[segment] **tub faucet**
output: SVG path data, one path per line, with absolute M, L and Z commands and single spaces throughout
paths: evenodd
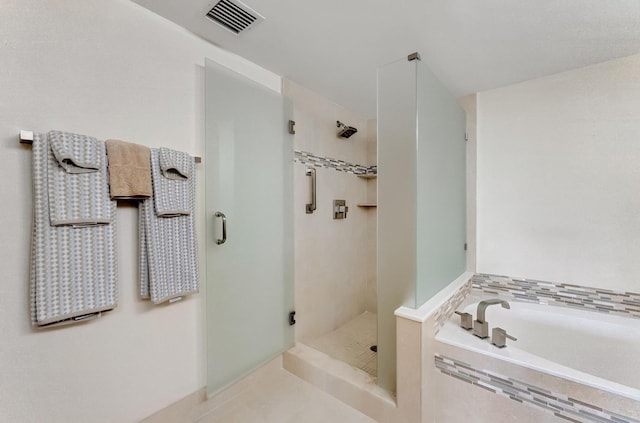
M 489 331 L 488 323 L 485 319 L 485 311 L 488 306 L 492 305 L 501 304 L 502 307 L 506 309 L 510 309 L 510 305 L 507 301 L 498 299 L 492 299 L 488 300 L 484 300 L 479 302 L 477 310 L 477 317 L 475 321 L 474 320 L 473 334 L 483 339 L 489 336 L 488 329 Z

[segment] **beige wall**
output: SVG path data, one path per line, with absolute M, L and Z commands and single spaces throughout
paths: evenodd
M 137 299 L 137 212 L 135 207 L 119 207 L 117 216 L 120 294 L 119 307 L 95 322 L 51 330 L 34 331 L 29 324 L 28 282 L 31 217 L 31 149 L 17 144 L 19 129 L 42 131 L 57 129 L 87 134 L 101 138 L 115 137 L 152 146 L 166 146 L 198 154 L 203 154 L 203 61 L 207 56 L 279 91 L 281 78 L 207 43 L 129 1 L 67 0 L 52 1 L 10 0 L 1 2 L 0 31 L 0 163 L 3 175 L 0 190 L 3 201 L 0 259 L 3 277 L 0 286 L 0 422 L 134 422 L 201 388 L 205 383 L 203 293 L 169 306 L 153 306 Z M 200 215 L 198 233 L 203 234 L 204 222 Z M 205 188 L 200 184 L 200 205 Z M 200 166 L 199 181 L 204 176 Z
M 482 272 L 579 284 L 618 290 L 640 291 L 637 276 L 640 272 L 640 81 L 640 54 L 629 57 L 518 84 L 478 94 L 477 229 L 477 271 Z
M 305 164 L 294 163 L 295 296 L 296 312 L 296 340 L 304 342 L 331 331 L 368 309 L 374 312 L 375 299 L 375 249 L 371 244 L 375 239 L 375 210 L 360 208 L 356 204 L 368 202 L 368 186 L 371 182 L 349 173 L 340 172 L 330 168 L 317 168 L 317 210 L 312 214 L 305 214 L 305 205 L 310 199 L 309 177 L 305 176 Z M 368 135 L 368 121 L 363 118 L 290 81 L 285 80 L 282 93 L 291 99 L 294 105 L 295 130 L 294 149 L 355 164 L 370 165 L 369 160 L 376 156 L 370 145 L 372 141 Z M 332 211 L 334 199 L 345 199 L 349 210 L 347 219 L 334 221 Z M 337 138 L 337 119 L 357 128 L 359 132 L 347 139 Z

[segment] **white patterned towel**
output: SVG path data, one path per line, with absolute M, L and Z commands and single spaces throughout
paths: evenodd
M 191 206 L 194 176 L 195 163 L 193 157 L 186 153 L 166 148 L 161 148 L 156 150 L 157 159 L 152 159 L 152 180 L 154 195 L 155 209 L 157 216 L 172 216 L 189 215 L 191 212 Z
M 109 224 L 113 218 L 109 191 L 105 143 L 92 137 L 59 131 L 50 131 L 47 136 L 51 151 L 55 160 L 48 169 L 49 214 L 52 225 L 82 225 Z
M 139 204 L 140 294 L 142 298 L 148 298 L 156 304 L 171 300 L 189 294 L 199 292 L 199 274 L 197 244 L 195 234 L 195 190 L 194 159 L 187 155 L 191 161 L 191 173 L 185 183 L 188 190 L 187 206 L 188 214 L 158 216 L 154 208 L 154 198 L 146 199 Z M 160 157 L 158 149 L 151 149 L 152 180 L 154 189 L 153 197 L 160 196 L 172 203 L 172 188 L 163 181 L 159 182 L 158 178 L 169 179 L 160 171 Z
M 117 274 L 117 263 L 115 251 L 116 233 L 116 201 L 109 201 L 109 210 L 112 220 L 107 224 L 83 227 L 65 226 L 51 226 L 49 212 L 50 193 L 49 189 L 51 170 L 60 166 L 51 148 L 46 135 L 36 134 L 33 143 L 33 215 L 31 269 L 30 282 L 31 315 L 32 323 L 39 327 L 76 322 L 99 315 L 100 312 L 113 309 L 117 304 L 118 295 Z M 108 196 L 108 190 L 102 194 Z M 106 172 L 106 167 L 100 170 Z

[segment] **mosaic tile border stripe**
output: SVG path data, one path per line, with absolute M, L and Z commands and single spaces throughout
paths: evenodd
M 465 300 L 472 287 L 472 277 L 462 286 L 439 308 L 435 315 L 435 333 L 437 334 L 439 330 L 463 301 Z
M 493 372 L 475 369 L 471 365 L 448 357 L 436 354 L 434 358 L 436 368 L 444 374 L 526 405 L 540 408 L 551 414 L 571 422 L 584 423 L 598 422 L 619 423 L 640 423 L 640 420 L 618 414 L 589 403 L 533 385 Z
M 474 274 L 472 281 L 473 289 L 518 301 L 560 306 L 611 314 L 627 317 L 640 318 L 640 294 L 636 293 L 609 290 L 576 285 L 515 278 L 489 274 Z
M 377 166 L 370 166 L 370 167 L 354 164 L 340 160 L 315 155 L 311 153 L 302 151 L 294 150 L 295 161 L 305 164 L 312 165 L 316 167 L 320 167 L 331 168 L 337 171 L 341 171 L 354 174 L 355 175 L 377 175 Z

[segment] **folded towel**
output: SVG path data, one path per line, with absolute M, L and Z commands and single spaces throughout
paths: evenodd
M 48 167 L 48 181 L 49 203 L 48 208 L 51 225 L 85 225 L 108 224 L 114 219 L 111 204 L 108 194 L 109 190 L 104 142 L 88 136 L 58 131 L 50 131 L 47 136 L 53 160 L 52 165 Z
M 186 153 L 165 148 L 156 149 L 156 160 L 152 159 L 152 179 L 154 195 L 155 210 L 157 215 L 167 217 L 171 216 L 188 215 L 191 213 L 191 206 L 194 174 L 195 162 L 193 157 Z
M 152 193 L 150 162 L 150 149 L 144 146 L 123 141 L 110 139 L 106 141 L 106 147 L 108 159 L 109 173 L 109 182 L 111 199 L 141 199 L 150 197 Z
M 159 217 L 154 209 L 154 198 L 144 200 L 139 204 L 140 292 L 141 298 L 148 298 L 155 303 L 161 303 L 187 294 L 199 292 L 199 274 L 197 244 L 195 233 L 195 177 L 192 171 L 187 182 L 189 198 L 187 202 L 189 214 L 170 217 Z M 154 187 L 153 197 L 158 195 L 168 198 L 170 194 L 159 189 L 167 188 L 167 185 L 157 184 L 155 179 L 160 178 L 167 179 L 160 170 L 159 153 L 157 149 L 151 149 L 151 158 L 152 176 Z
M 85 227 L 61 226 L 50 226 L 49 205 L 52 182 L 49 178 L 53 169 L 60 168 L 60 163 L 53 153 L 46 135 L 35 134 L 33 145 L 33 219 L 30 285 L 31 315 L 32 323 L 38 327 L 72 323 L 85 320 L 116 307 L 118 298 L 116 246 L 116 202 L 109 202 L 109 211 L 113 217 L 110 224 Z M 108 191 L 103 190 L 100 195 L 108 197 Z M 57 139 L 55 133 L 51 139 Z M 96 198 L 99 203 L 103 200 Z M 101 171 L 106 172 L 104 166 Z
M 186 153 L 166 148 L 160 148 L 158 150 L 160 170 L 164 176 L 170 179 L 182 180 L 186 180 L 192 176 L 194 164 L 194 160 Z
M 49 131 L 48 136 L 49 142 L 53 153 L 60 166 L 68 173 L 89 173 L 96 172 L 104 167 L 104 152 L 100 145 L 100 142 L 95 138 L 82 135 L 57 131 Z

